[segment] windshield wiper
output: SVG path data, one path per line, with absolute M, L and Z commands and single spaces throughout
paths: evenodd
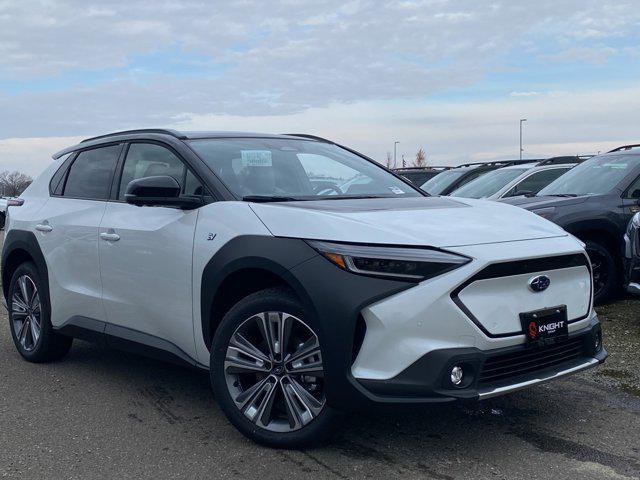
M 575 197 L 579 196 L 577 194 L 569 193 L 566 193 L 562 194 L 554 194 L 550 196 L 565 197 Z
M 304 200 L 305 199 L 288 196 L 279 196 L 257 195 L 249 195 L 242 197 L 243 201 L 260 203 L 275 202 L 298 201 Z

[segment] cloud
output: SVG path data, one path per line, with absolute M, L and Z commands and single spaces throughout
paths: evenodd
M 518 152 L 519 118 L 529 118 L 524 128 L 525 158 L 537 158 L 559 155 L 590 154 L 609 150 L 621 144 L 637 143 L 637 113 L 640 109 L 640 86 L 622 89 L 607 89 L 578 92 L 556 92 L 552 95 L 525 97 L 505 97 L 490 100 L 465 102 L 453 101 L 368 101 L 309 108 L 305 111 L 286 115 L 230 115 L 198 114 L 179 119 L 169 126 L 179 129 L 242 130 L 281 133 L 310 133 L 325 137 L 352 147 L 382 162 L 387 151 L 393 151 L 393 141 L 399 140 L 398 159 L 404 154 L 408 160 L 412 159 L 419 148 L 424 147 L 431 164 L 456 165 L 464 162 L 517 158 Z M 80 138 L 59 138 L 12 139 L 0 141 L 0 168 L 16 168 L 35 175 L 50 162 L 50 155 L 62 147 L 76 143 Z
M 67 146 L 78 143 L 82 137 L 47 137 L 45 138 L 12 138 L 0 140 L 0 170 L 18 170 L 34 177 L 38 175 L 52 160 L 51 158 L 52 154 Z
M 372 0 L 315 2 L 310 0 L 203 2 L 196 0 L 175 1 L 107 0 L 93 4 L 78 0 L 41 1 L 27 0 L 20 2 L 0 2 L 0 88 L 0 131 L 4 137 L 87 134 L 137 125 L 166 124 L 184 116 L 210 114 L 250 116 L 259 115 L 286 115 L 336 103 L 421 98 L 453 88 L 469 88 L 500 67 L 508 67 L 507 54 L 526 45 L 534 45 L 531 54 L 545 61 L 567 59 L 603 62 L 618 49 L 606 42 L 630 34 L 640 20 L 640 11 L 632 5 L 586 0 L 494 1 L 490 5 L 470 0 L 455 1 L 429 0 L 382 2 Z M 541 52 L 537 44 L 546 44 L 548 49 Z
M 579 88 L 561 72 L 552 81 L 536 81 L 540 74 L 560 67 L 590 65 L 595 69 L 613 60 L 630 59 L 629 69 L 638 56 L 640 10 L 631 2 L 591 0 L 495 0 L 491 2 L 434 0 L 373 1 L 247 0 L 217 2 L 158 0 L 104 0 L 97 2 L 74 0 L 0 0 L 0 139 L 0 169 L 22 163 L 27 171 L 36 172 L 53 151 L 75 138 L 128 128 L 175 125 L 202 128 L 272 131 L 301 130 L 316 132 L 355 145 L 378 159 L 386 153 L 390 139 L 399 138 L 408 156 L 423 144 L 439 163 L 512 155 L 517 118 L 529 117 L 525 132 L 528 148 L 538 148 L 540 154 L 554 153 L 571 144 L 593 148 L 608 139 L 633 140 L 638 92 L 629 88 L 606 89 L 583 83 Z M 611 105 L 617 105 L 619 118 L 612 114 Z M 626 104 L 620 98 L 620 92 L 627 92 Z M 580 74 L 585 83 L 592 76 Z
M 511 98 L 512 97 L 531 97 L 541 95 L 541 92 L 533 91 L 526 91 L 522 92 L 514 91 L 510 93 Z

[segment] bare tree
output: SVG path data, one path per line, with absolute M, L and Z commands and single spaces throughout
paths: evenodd
M 386 167 L 390 169 L 391 168 L 393 167 L 393 160 L 392 153 L 389 151 L 387 151 L 386 154 Z
M 32 183 L 33 179 L 29 176 L 21 172 L 15 171 L 11 172 L 7 171 L 2 171 L 0 174 L 0 193 L 6 197 L 17 197 Z
M 416 156 L 414 162 L 414 166 L 417 167 L 424 167 L 428 166 L 428 163 L 427 163 L 425 150 L 421 147 L 416 154 Z

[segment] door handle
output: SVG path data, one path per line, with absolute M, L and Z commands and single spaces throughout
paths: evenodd
M 120 240 L 120 236 L 118 234 L 114 233 L 106 233 L 102 232 L 104 233 L 100 233 L 100 238 L 106 241 L 113 242 Z
M 37 224 L 35 227 L 36 230 L 41 232 L 46 233 L 50 232 L 54 229 L 53 228 L 51 225 L 47 224 Z

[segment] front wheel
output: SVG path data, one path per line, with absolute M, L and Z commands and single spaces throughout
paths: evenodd
M 233 425 L 247 437 L 266 446 L 280 448 L 302 448 L 322 442 L 331 434 L 336 412 L 326 404 L 324 373 L 320 340 L 317 332 L 306 317 L 304 310 L 295 296 L 283 289 L 268 289 L 251 295 L 240 301 L 225 315 L 215 336 L 211 350 L 211 378 L 215 395 L 222 409 Z
M 609 300 L 614 294 L 616 289 L 619 285 L 619 270 L 615 258 L 607 247 L 595 241 L 587 240 L 585 243 L 587 252 L 591 261 L 593 273 L 594 291 L 594 303 L 598 305 L 602 304 Z

